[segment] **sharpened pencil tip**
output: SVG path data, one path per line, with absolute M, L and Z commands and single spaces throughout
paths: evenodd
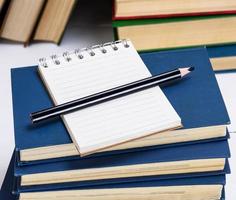
M 190 71 L 194 71 L 195 68 L 193 67 L 189 67 L 188 70 Z
M 190 73 L 194 70 L 194 67 L 187 67 L 183 68 L 179 68 L 181 75 L 181 77 L 183 77 Z

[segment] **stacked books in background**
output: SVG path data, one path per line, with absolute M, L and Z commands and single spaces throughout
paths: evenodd
M 31 199 L 51 199 L 55 198 L 62 199 L 84 199 L 88 200 L 99 199 L 154 199 L 169 200 L 174 198 L 184 200 L 188 199 L 195 200 L 202 199 L 206 200 L 219 199 L 224 199 L 225 174 L 230 173 L 228 161 L 230 154 L 228 143 L 229 135 L 226 127 L 230 121 L 213 71 L 205 48 L 193 48 L 193 49 L 145 53 L 141 54 L 141 58 L 150 73 L 154 75 L 170 70 L 179 66 L 195 66 L 194 74 L 178 83 L 162 87 L 162 90 L 182 120 L 183 128 L 175 130 L 158 133 L 107 148 L 88 156 L 81 157 L 66 128 L 61 120 L 56 120 L 34 126 L 29 125 L 29 113 L 53 105 L 37 72 L 37 66 L 12 69 L 12 82 L 15 136 L 16 147 L 3 188 L 7 188 L 5 196 L 10 195 L 9 200 L 18 197 L 22 200 Z M 97 56 L 100 67 L 109 60 L 119 64 L 121 60 L 126 66 L 124 71 L 117 67 L 116 71 L 120 76 L 138 72 L 129 69 L 134 64 L 124 61 L 131 56 L 123 57 L 129 52 L 121 43 L 117 51 L 107 46 L 108 53 L 104 54 L 98 52 L 90 58 L 85 51 L 85 59 L 95 62 Z M 103 71 L 103 82 L 110 79 L 110 74 Z M 59 57 L 58 59 L 62 64 L 64 57 Z M 119 56 L 123 47 L 124 55 Z M 13 190 L 14 196 L 8 192 Z M 128 47 L 133 46 L 128 41 Z M 100 60 L 103 55 L 107 59 L 104 59 Z
M 203 46 L 205 45 L 210 48 L 210 56 L 212 56 L 212 62 L 214 70 L 222 70 L 235 69 L 236 53 L 232 54 L 232 48 L 236 50 L 236 45 L 229 45 L 236 43 L 236 0 L 217 0 L 213 1 L 203 0 L 198 1 L 192 0 L 166 0 L 168 1 L 154 0 L 149 1 L 141 0 L 114 0 L 113 10 L 113 26 L 115 30 L 115 37 L 120 39 L 124 38 L 128 38 L 132 40 L 137 50 L 142 51 L 151 51 L 176 48 L 180 48 L 198 46 Z M 210 46 L 223 45 L 219 48 L 213 47 Z
M 5 2 L 3 1 L 5 0 L 1 0 L 0 3 L 0 13 L 3 7 Z
M 0 14 L 4 12 L 1 11 L 3 10 L 5 5 L 6 5 L 6 1 L 4 0 L 0 0 Z
M 0 36 L 1 38 L 23 43 L 28 44 L 31 40 L 36 41 L 46 41 L 50 42 L 59 43 L 73 9 L 76 2 L 75 0 L 39 0 L 35 1 L 27 0 L 13 0 L 5 2 L 3 0 L 2 3 L 0 1 L 0 8 L 5 7 L 1 12 L 5 14 L 0 18 L 2 18 Z

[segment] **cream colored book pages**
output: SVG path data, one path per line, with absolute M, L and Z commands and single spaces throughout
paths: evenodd
M 226 135 L 226 124 L 221 126 L 215 126 L 205 127 L 190 129 L 183 129 L 171 131 L 167 131 L 152 135 L 141 138 L 117 145 L 101 150 L 101 152 L 118 150 L 143 147 L 152 146 L 169 144 L 185 142 L 193 141 L 202 140 L 213 138 L 222 137 Z M 75 156 L 79 155 L 76 147 L 73 142 L 69 144 L 66 144 L 50 146 L 21 150 L 20 153 L 20 157 L 21 161 L 29 161 L 42 160 L 46 159 L 63 157 L 70 156 Z
M 48 199 L 52 200 L 56 199 L 57 200 L 102 200 L 129 200 L 133 199 L 138 200 L 195 200 L 219 200 L 221 197 L 223 186 L 221 185 L 184 185 L 180 186 L 169 186 L 149 187 L 127 188 L 103 189 L 78 190 L 57 191 L 41 192 L 37 192 L 21 193 L 19 200 L 44 200 Z
M 236 56 L 229 56 L 227 57 L 222 57 L 212 58 L 210 59 L 212 66 L 214 70 L 214 71 L 229 70 L 235 70 L 236 68 Z
M 1 37 L 7 39 L 22 42 L 28 42 L 34 29 L 36 23 L 44 3 L 44 0 L 39 0 L 35 1 L 29 0 L 12 0 L 10 4 L 5 18 L 1 29 Z
M 125 178 L 138 177 L 153 176 L 166 175 L 177 174 L 196 173 L 205 172 L 222 171 L 225 166 L 225 158 L 212 158 L 210 159 L 204 159 L 186 160 L 165 162 L 149 163 L 143 164 L 127 165 L 110 167 L 106 167 L 85 169 L 72 170 L 51 172 L 40 173 L 23 175 L 21 177 L 21 185 L 24 186 L 34 185 L 49 184 L 82 181 L 101 180 L 106 179 Z
M 184 13 L 189 14 L 195 13 L 216 12 L 222 12 L 236 10 L 236 0 L 214 0 L 214 2 L 209 1 L 205 0 L 164 0 L 166 1 L 160 0 L 116 0 L 116 16 L 119 17 L 145 16 L 154 15 L 182 14 Z
M 65 115 L 62 117 L 74 143 L 76 144 L 81 155 L 87 154 L 105 148 L 148 135 L 169 129 L 172 129 L 181 126 L 181 120 L 159 87 L 155 87 L 112 100 L 107 102 Z M 67 58 L 61 57 L 50 59 L 46 61 L 48 67 L 44 67 L 42 63 L 39 67 L 39 70 L 42 78 L 53 100 L 56 105 L 96 93 L 151 76 L 150 73 L 144 64 L 130 41 L 123 41 L 116 43 L 105 45 L 106 53 L 102 53 L 100 48 L 89 49 L 82 51 L 83 59 L 79 59 L 77 54 L 70 54 Z M 127 43 L 129 47 L 125 47 Z M 95 56 L 91 56 L 94 52 Z M 114 50 L 115 47 L 119 49 Z
M 45 8 L 43 12 L 37 28 L 33 39 L 36 40 L 42 40 L 49 41 L 57 43 L 59 42 L 64 31 L 74 6 L 76 2 L 75 0 L 48 0 L 46 4 Z
M 137 50 L 164 49 L 182 47 L 186 47 L 204 45 L 235 43 L 236 41 L 236 16 L 233 15 L 231 16 L 205 19 L 187 20 L 172 22 L 141 25 L 126 26 L 117 28 L 119 38 L 130 38 L 134 45 Z

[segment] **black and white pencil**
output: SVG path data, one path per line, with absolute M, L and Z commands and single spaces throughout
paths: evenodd
M 36 112 L 30 114 L 30 116 L 32 123 L 35 123 L 49 119 L 65 114 L 69 113 L 92 106 L 111 100 L 117 98 L 137 92 L 146 89 L 167 83 L 175 80 L 179 80 L 194 70 L 194 67 L 188 67 L 184 68 L 180 68 L 157 75 L 146 78 L 110 89 L 97 93 L 78 99 L 49 108 Z

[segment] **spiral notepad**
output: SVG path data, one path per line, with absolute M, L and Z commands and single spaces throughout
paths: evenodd
M 125 96 L 116 99 L 67 114 L 62 116 L 65 125 L 73 141 L 77 147 L 80 155 L 86 155 L 108 147 L 169 129 L 172 129 L 181 126 L 181 120 L 159 87 L 155 87 Z M 151 75 L 129 39 L 113 42 L 82 49 L 78 49 L 71 53 L 66 52 L 61 56 L 54 55 L 47 59 L 43 58 L 39 60 L 39 71 L 43 81 L 55 105 L 61 104 L 76 99 L 96 93 L 122 85 L 151 76 Z

